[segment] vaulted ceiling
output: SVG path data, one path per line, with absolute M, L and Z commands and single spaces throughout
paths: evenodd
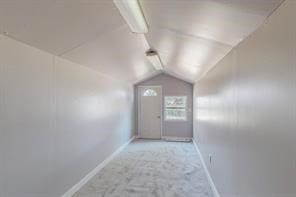
M 1 33 L 20 41 L 49 52 L 53 54 L 81 64 L 103 73 L 131 83 L 136 82 L 158 73 L 146 58 L 144 53 L 148 49 L 142 34 L 132 34 L 129 28 L 119 13 L 112 0 L 0 0 L 0 29 Z M 191 82 L 198 80 L 235 46 L 259 27 L 264 21 L 280 4 L 284 0 L 139 0 L 149 27 L 149 32 L 145 36 L 150 46 L 158 51 L 164 67 L 163 71 L 170 74 Z

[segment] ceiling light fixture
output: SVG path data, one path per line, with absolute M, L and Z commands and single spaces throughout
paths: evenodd
M 139 3 L 138 0 L 113 0 L 120 13 L 123 17 L 129 26 L 132 32 L 135 33 L 139 33 L 143 34 L 148 32 L 148 26 L 147 24 L 144 16 Z
M 162 63 L 159 56 L 156 51 L 152 50 L 148 50 L 146 53 L 146 56 L 147 58 L 155 68 L 157 70 L 162 70 L 163 68 Z

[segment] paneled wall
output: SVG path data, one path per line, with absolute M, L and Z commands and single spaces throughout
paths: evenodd
M 73 63 L 8 38 L 1 35 L 0 40 L 0 147 L 1 152 L 0 163 L 1 186 L 0 197 L 59 197 L 119 147 L 130 139 L 133 134 L 132 122 L 133 108 L 133 87 L 129 85 L 98 73 L 85 67 Z
M 221 197 L 296 197 L 296 191 L 296 72 L 296 1 L 288 0 L 253 34 L 241 43 L 231 52 L 213 69 L 203 78 L 195 84 L 194 102 L 195 106 L 194 127 L 194 137 L 200 148 L 204 159 Z M 210 157 L 213 158 L 210 164 Z

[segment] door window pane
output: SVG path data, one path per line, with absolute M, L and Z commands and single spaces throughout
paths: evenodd
M 143 96 L 157 96 L 157 92 L 155 90 L 151 89 L 148 89 L 144 91 Z

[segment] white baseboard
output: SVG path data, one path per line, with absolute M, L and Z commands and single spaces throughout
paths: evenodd
M 194 139 L 192 140 L 195 147 L 201 160 L 203 168 L 204 168 L 206 175 L 212 190 L 214 194 L 214 197 L 220 197 L 220 195 L 214 183 L 212 178 L 206 165 L 203 157 L 199 149 L 197 144 L 196 143 Z
M 107 158 L 102 162 L 94 169 L 83 178 L 76 184 L 71 188 L 64 194 L 63 193 L 62 197 L 71 197 L 83 186 L 92 178 L 103 168 L 117 155 L 129 144 L 135 139 L 135 137 L 134 135 L 131 139 L 120 147 Z
M 189 138 L 185 137 L 176 137 L 166 136 L 162 136 L 162 139 L 167 141 L 171 141 L 184 142 L 191 142 L 192 140 L 192 138 L 188 137 Z

